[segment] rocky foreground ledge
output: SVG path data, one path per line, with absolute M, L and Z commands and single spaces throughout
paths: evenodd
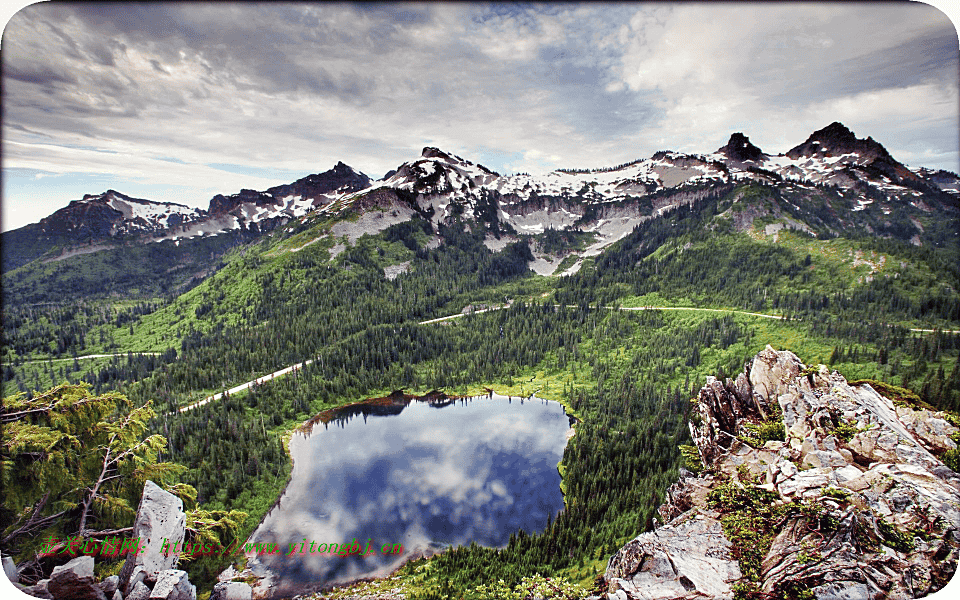
M 659 511 L 667 523 L 634 539 L 612 556 L 604 575 L 607 600 L 702 598 L 809 598 L 819 600 L 852 600 L 884 598 L 920 598 L 941 589 L 956 572 L 960 542 L 960 477 L 937 457 L 956 447 L 958 428 L 946 414 L 895 403 L 867 384 L 851 385 L 843 376 L 824 367 L 808 369 L 795 354 L 767 347 L 753 358 L 735 380 L 709 378 L 700 392 L 690 428 L 702 466 L 699 474 L 684 470 Z

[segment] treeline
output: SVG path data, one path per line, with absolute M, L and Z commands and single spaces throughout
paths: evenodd
M 705 306 L 738 306 L 751 311 L 776 311 L 797 317 L 814 316 L 825 312 L 851 319 L 864 317 L 894 321 L 905 319 L 941 322 L 960 321 L 960 275 L 948 252 L 916 248 L 893 240 L 859 240 L 861 244 L 930 270 L 906 269 L 895 278 L 879 274 L 871 281 L 849 286 L 850 274 L 828 265 L 812 269 L 808 258 L 787 247 L 754 241 L 745 236 L 731 235 L 712 220 L 721 210 L 720 198 L 711 196 L 693 206 L 681 205 L 663 218 L 640 223 L 633 232 L 597 259 L 594 269 L 583 269 L 562 283 L 556 297 L 562 303 L 611 302 L 622 296 L 657 293 L 666 298 L 686 298 Z
M 599 309 L 580 309 L 541 304 L 516 303 L 508 309 L 464 318 L 448 326 L 406 324 L 400 327 L 374 326 L 321 351 L 314 363 L 288 377 L 254 388 L 242 398 L 230 398 L 186 413 L 163 416 L 161 432 L 168 438 L 170 458 L 190 468 L 185 481 L 196 487 L 200 497 L 218 508 L 248 510 L 254 499 L 242 492 L 264 478 L 274 479 L 287 468 L 285 454 L 259 451 L 271 445 L 261 437 L 280 424 L 287 427 L 341 401 L 401 387 L 416 391 L 480 383 L 493 385 L 534 369 L 564 369 L 575 375 L 575 385 L 555 390 L 583 420 L 564 455 L 567 510 L 552 521 L 543 535 L 516 534 L 505 551 L 477 548 L 454 550 L 433 568 L 458 585 L 476 585 L 499 573 L 517 581 L 533 567 L 544 573 L 585 566 L 649 525 L 665 489 L 676 477 L 677 447 L 685 438 L 687 413 L 693 369 L 682 383 L 666 384 L 677 379 L 677 369 L 698 364 L 703 348 L 725 349 L 750 334 L 730 317 L 708 318 L 694 328 L 656 313 L 622 313 Z M 215 458 L 211 448 L 231 448 Z M 462 569 L 463 561 L 477 565 L 476 570 Z M 743 357 L 737 357 L 729 368 L 742 366 Z M 618 357 L 615 346 L 627 350 Z
M 170 411 L 193 391 L 216 389 L 314 357 L 321 356 L 324 362 L 340 364 L 339 352 L 366 352 L 383 344 L 379 332 L 409 326 L 413 322 L 457 312 L 482 288 L 529 276 L 526 265 L 532 256 L 525 242 L 514 243 L 494 254 L 483 245 L 482 236 L 451 228 L 441 228 L 446 243 L 433 250 L 417 249 L 408 271 L 390 282 L 377 262 L 378 251 L 388 244 L 382 239 L 363 238 L 331 262 L 325 250 L 315 253 L 301 252 L 286 259 L 285 265 L 257 270 L 254 276 L 242 269 L 235 275 L 244 281 L 236 284 L 228 268 L 211 279 L 193 308 L 175 308 L 186 316 L 188 325 L 176 332 L 180 342 L 177 359 L 141 383 L 141 394 L 158 398 Z M 392 356 L 378 356 L 346 365 L 339 379 L 365 378 L 367 372 L 376 372 L 397 359 Z M 418 230 L 402 224 L 383 233 L 400 244 L 411 243 Z M 229 304 L 232 287 L 246 286 L 252 290 L 243 306 Z M 419 352 L 432 352 L 429 339 L 409 339 L 396 342 Z M 358 389 L 353 383 L 346 382 L 334 390 Z
M 26 357 L 38 354 L 55 358 L 80 355 L 88 345 L 99 340 L 89 338 L 103 325 L 121 326 L 137 322 L 141 316 L 152 313 L 166 303 L 160 299 L 142 300 L 129 305 L 118 305 L 105 301 L 81 300 L 64 303 L 47 303 L 31 305 L 4 304 L 2 313 L 4 360 L 16 365 Z
M 120 245 L 51 262 L 36 260 L 3 274 L 4 305 L 11 304 L 25 305 L 46 302 L 62 302 L 63 298 L 105 299 L 119 296 L 129 298 L 153 298 L 182 293 L 203 279 L 231 249 L 254 240 L 258 234 L 244 230 L 237 230 L 218 235 L 148 243 L 135 243 Z

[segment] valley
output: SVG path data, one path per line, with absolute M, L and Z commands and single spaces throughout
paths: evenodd
M 184 211 L 111 192 L 79 200 L 38 224 L 4 234 L 3 393 L 33 397 L 60 383 L 87 384 L 92 395 L 122 393 L 135 407 L 149 403 L 155 413 L 145 430 L 163 437 L 157 458 L 183 467 L 164 483 L 193 488 L 193 505 L 208 511 L 243 511 L 238 527 L 218 530 L 222 546 L 247 539 L 272 509 L 291 478 L 293 432 L 322 411 L 402 390 L 417 394 L 439 389 L 456 396 L 496 394 L 557 400 L 578 421 L 559 462 L 564 506 L 536 535 L 519 529 L 495 547 L 468 545 L 405 564 L 393 585 L 413 598 L 484 597 L 477 589 L 502 579 L 512 585 L 539 572 L 592 591 L 608 560 L 627 540 L 652 527 L 665 493 L 685 463 L 679 446 L 690 445 L 691 401 L 707 376 L 732 377 L 766 345 L 795 352 L 807 365 L 826 365 L 852 380 L 871 380 L 911 390 L 923 406 L 960 412 L 960 269 L 957 227 L 960 217 L 955 174 L 926 178 L 835 122 L 784 154 L 766 155 L 738 133 L 718 151 L 698 155 L 669 152 L 610 169 L 505 176 L 433 147 L 377 181 L 344 165 L 267 191 L 215 196 L 208 210 Z M 207 593 L 230 560 L 208 555 L 184 564 L 192 582 Z M 122 511 L 99 513 L 102 525 L 123 525 Z M 10 543 L 20 560 L 31 560 L 29 541 Z M 19 517 L 8 510 L 1 525 L 11 529 Z

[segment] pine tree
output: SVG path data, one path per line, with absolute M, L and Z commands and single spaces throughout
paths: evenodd
M 63 384 L 28 399 L 21 394 L 5 398 L 0 412 L 3 434 L 0 456 L 2 472 L 3 504 L 0 510 L 0 544 L 21 552 L 33 551 L 47 537 L 81 536 L 85 538 L 112 535 L 125 531 L 121 526 L 131 521 L 145 480 L 150 479 L 163 486 L 186 469 L 182 466 L 158 461 L 158 454 L 167 444 L 162 435 L 144 436 L 148 420 L 155 415 L 149 404 L 131 408 L 128 400 L 119 393 L 91 396 L 88 384 L 74 385 Z M 192 487 L 180 485 L 171 490 L 189 496 Z

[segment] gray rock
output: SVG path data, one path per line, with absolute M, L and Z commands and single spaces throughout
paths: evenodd
M 146 571 L 142 566 L 138 565 L 133 568 L 133 569 L 129 579 L 124 587 L 123 585 L 118 586 L 118 589 L 125 590 L 127 594 L 131 593 L 138 582 L 146 583 Z M 121 578 L 122 576 L 122 570 L 121 572 Z
M 118 590 L 119 576 L 113 575 L 106 578 L 99 584 L 101 588 L 104 592 L 106 596 L 113 596 L 114 591 Z
M 50 579 L 42 579 L 32 586 L 25 586 L 21 588 L 24 593 L 30 596 L 47 600 L 52 600 L 53 596 L 49 591 L 48 586 Z
M 149 597 L 152 600 L 196 600 L 196 587 L 190 583 L 186 571 L 170 569 L 162 571 L 158 576 L 156 583 Z
M 183 542 L 185 535 L 185 518 L 182 501 L 177 497 L 161 488 L 149 479 L 145 484 L 134 525 L 133 537 L 139 538 L 141 551 L 134 553 L 129 553 L 119 575 L 119 585 L 121 590 L 132 590 L 131 577 L 136 566 L 142 567 L 145 573 L 145 581 L 149 583 L 155 582 L 160 572 L 172 568 L 176 565 L 178 556 L 169 550 L 178 542 Z
M 123 596 L 120 591 L 119 589 L 118 589 L 113 592 L 112 600 L 124 600 Z
M 75 600 L 106 600 L 104 593 L 94 581 L 94 558 L 90 556 L 81 556 L 71 560 L 66 564 L 54 567 L 47 588 L 50 594 L 57 598 L 69 598 Z
M 841 582 L 832 582 L 816 587 L 811 590 L 816 600 L 874 600 L 880 596 L 875 594 L 871 594 L 870 589 L 863 583 L 851 581 L 845 581 Z
M 718 521 L 702 515 L 692 518 L 682 517 L 654 531 L 642 534 L 626 545 L 611 558 L 604 576 L 608 584 L 623 591 L 629 600 L 663 600 L 682 597 L 700 597 L 733 598 L 731 584 L 742 577 L 737 562 L 731 554 L 731 544 L 725 537 Z
M 9 580 L 14 583 L 19 583 L 19 577 L 16 566 L 12 558 L 8 556 L 3 556 L 2 561 L 3 571 Z
M 247 583 L 241 582 L 220 582 L 215 585 L 212 592 L 209 600 L 252 600 L 252 588 Z
M 125 600 L 148 600 L 152 590 L 142 581 L 137 581 L 133 586 L 131 592 L 126 596 Z
M 849 465 L 834 471 L 838 482 L 842 484 L 848 481 L 854 480 L 862 475 L 862 471 L 853 465 Z

